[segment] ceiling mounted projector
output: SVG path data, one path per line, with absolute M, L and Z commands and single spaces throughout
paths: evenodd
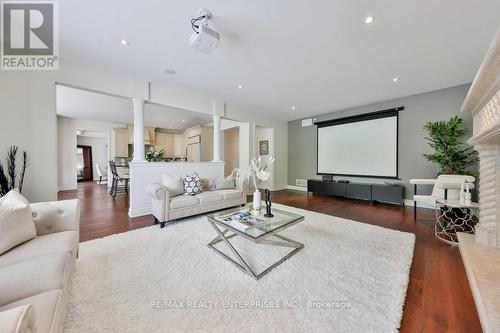
M 207 54 L 217 47 L 220 41 L 220 33 L 215 30 L 209 26 L 208 21 L 213 15 L 207 10 L 202 8 L 199 11 L 199 16 L 195 18 L 191 19 L 191 25 L 194 32 L 189 40 L 190 47 L 203 53 Z

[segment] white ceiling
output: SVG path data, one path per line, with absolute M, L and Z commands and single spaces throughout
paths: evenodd
M 295 0 L 226 0 L 184 1 L 162 0 L 138 1 L 134 0 L 80 1 L 60 1 L 61 57 L 74 62 L 83 63 L 114 69 L 155 82 L 173 82 L 230 103 L 252 106 L 281 119 L 292 119 L 419 93 L 471 82 L 500 22 L 500 0 L 494 0 L 317 0 L 313 1 Z M 206 55 L 189 48 L 188 39 L 191 34 L 190 19 L 196 15 L 200 5 L 212 11 L 214 27 L 221 32 L 221 44 L 211 54 Z M 362 21 L 367 14 L 375 16 L 374 24 L 364 25 Z M 176 70 L 177 74 L 169 77 L 163 71 L 166 67 Z M 130 45 L 125 47 L 120 44 L 121 39 L 129 40 Z M 395 85 L 391 80 L 394 76 L 401 78 Z M 244 89 L 236 89 L 240 83 Z
M 133 107 L 130 99 L 102 94 L 60 85 L 57 85 L 56 91 L 57 93 L 57 114 L 73 118 L 89 120 L 129 124 L 133 124 Z M 212 122 L 212 117 L 209 115 L 150 103 L 146 103 L 144 121 L 146 126 L 161 128 L 169 130 L 183 130 L 198 125 L 206 125 Z

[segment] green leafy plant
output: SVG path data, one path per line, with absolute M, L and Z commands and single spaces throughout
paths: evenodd
M 151 147 L 146 154 L 146 160 L 150 162 L 160 162 L 164 161 L 165 157 L 164 154 L 164 150 L 162 149 L 158 151 L 153 147 Z
M 423 127 L 427 132 L 427 137 L 425 138 L 428 142 L 429 146 L 433 148 L 435 152 L 431 154 L 423 154 L 426 159 L 439 165 L 440 169 L 439 174 L 472 174 L 472 172 L 468 169 L 478 161 L 477 155 L 472 147 L 464 145 L 461 140 L 469 131 L 463 124 L 463 119 L 457 116 L 453 116 L 450 120 L 446 121 L 427 122 Z
M 29 161 L 26 150 L 22 154 L 23 158 L 21 167 L 21 171 L 19 175 L 19 181 L 16 183 L 17 178 L 16 163 L 18 148 L 17 146 L 11 146 L 7 153 L 7 157 L 6 170 L 0 161 L 0 196 L 7 194 L 11 190 L 17 187 L 19 190 L 19 192 L 22 192 L 26 171 L 29 164 Z

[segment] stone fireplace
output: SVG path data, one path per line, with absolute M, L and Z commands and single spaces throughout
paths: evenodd
M 462 108 L 462 112 L 473 112 L 473 137 L 468 141 L 478 153 L 479 159 L 479 199 L 480 209 L 479 224 L 476 228 L 476 241 L 484 245 L 500 248 L 500 119 L 500 30 L 499 30 L 473 83 Z
M 460 250 L 482 326 L 484 332 L 500 332 L 500 29 L 499 29 L 476 76 L 462 107 L 462 112 L 469 112 L 473 114 L 473 137 L 468 141 L 478 153 L 479 159 L 479 222 L 476 226 L 475 235 L 471 235 L 460 233 L 458 235 Z

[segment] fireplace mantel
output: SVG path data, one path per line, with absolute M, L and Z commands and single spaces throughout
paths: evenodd
M 484 332 L 500 332 L 500 281 L 499 277 L 500 257 L 500 28 L 496 34 L 493 41 L 477 74 L 462 107 L 462 112 L 468 112 L 473 114 L 473 135 L 468 143 L 473 145 L 479 156 L 479 222 L 476 226 L 474 238 L 472 235 L 459 234 L 459 246 L 482 326 Z
M 462 107 L 462 112 L 469 112 L 473 114 L 473 135 L 468 142 L 479 154 L 479 198 L 480 210 L 479 223 L 476 229 L 476 241 L 484 245 L 500 248 L 500 177 L 499 173 L 500 167 L 500 28 L 495 35 L 494 39 L 474 80 Z

